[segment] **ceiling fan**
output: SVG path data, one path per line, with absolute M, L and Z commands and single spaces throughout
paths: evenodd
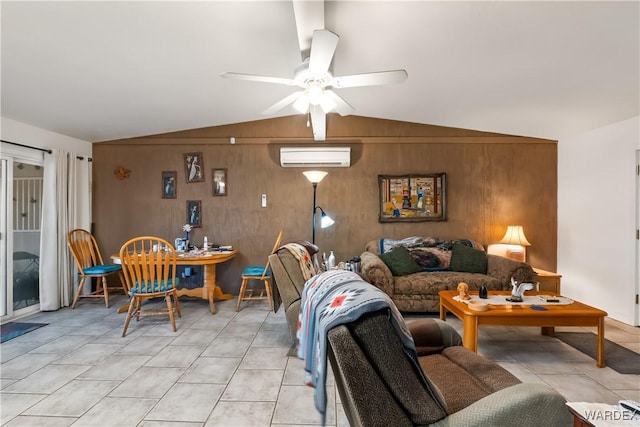
M 355 109 L 334 92 L 332 88 L 341 88 L 390 84 L 403 82 L 409 76 L 405 70 L 394 70 L 342 76 L 333 76 L 329 69 L 340 37 L 328 30 L 322 29 L 313 32 L 309 57 L 299 66 L 295 70 L 293 78 L 272 77 L 230 72 L 220 74 L 224 78 L 281 84 L 299 87 L 303 89 L 290 94 L 267 109 L 262 113 L 267 115 L 272 114 L 290 105 L 303 114 L 309 114 L 315 140 L 323 141 L 326 137 L 326 114 L 331 111 L 335 111 L 342 116 L 350 115 Z

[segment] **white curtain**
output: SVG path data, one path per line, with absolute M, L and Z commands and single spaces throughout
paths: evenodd
M 40 259 L 40 310 L 49 311 L 71 305 L 74 289 L 74 270 L 73 259 L 67 246 L 67 234 L 71 229 L 80 228 L 90 230 L 91 216 L 91 165 L 86 158 L 82 160 L 78 159 L 76 154 L 57 149 L 53 149 L 51 154 L 45 156 L 44 164 L 43 195 Z

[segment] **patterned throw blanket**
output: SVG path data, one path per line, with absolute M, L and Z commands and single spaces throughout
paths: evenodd
M 420 267 L 422 271 L 435 271 L 448 270 L 450 266 L 451 256 L 453 244 L 460 243 L 472 248 L 484 250 L 483 245 L 468 239 L 447 240 L 431 237 L 424 237 L 412 236 L 401 240 L 393 239 L 379 239 L 378 245 L 380 254 L 388 253 L 398 246 L 403 246 L 407 248 L 412 257 Z
M 287 249 L 299 262 L 300 269 L 302 273 L 305 280 L 309 280 L 311 278 L 317 273 L 314 267 L 311 257 L 305 247 L 299 244 L 295 243 L 289 243 L 282 246 L 281 248 Z
M 327 334 L 333 327 L 354 321 L 366 313 L 388 308 L 390 315 L 390 321 L 401 339 L 406 353 L 420 372 L 414 341 L 402 317 L 392 301 L 385 293 L 362 279 L 358 274 L 344 270 L 332 270 L 317 275 L 306 282 L 302 295 L 297 335 L 298 341 L 298 357 L 304 360 L 305 378 L 307 384 L 315 388 L 315 406 L 322 416 L 322 423 L 325 424 L 326 408 Z

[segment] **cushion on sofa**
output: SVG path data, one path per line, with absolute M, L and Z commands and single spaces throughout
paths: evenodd
M 394 276 L 402 276 L 419 272 L 421 269 L 405 246 L 397 246 L 389 252 L 380 255 L 380 257 L 389 268 Z
M 452 248 L 452 253 L 450 267 L 451 270 L 461 272 L 477 273 L 486 274 L 487 272 L 487 256 L 485 252 L 481 250 L 471 248 L 465 245 L 456 243 Z

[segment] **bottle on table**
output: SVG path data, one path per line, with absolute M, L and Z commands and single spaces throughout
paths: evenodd
M 335 268 L 336 264 L 336 259 L 334 254 L 332 250 L 328 258 L 328 266 L 327 266 L 329 270 Z
M 488 297 L 488 292 L 486 286 L 482 285 L 479 290 L 479 298 L 483 299 L 487 299 Z

